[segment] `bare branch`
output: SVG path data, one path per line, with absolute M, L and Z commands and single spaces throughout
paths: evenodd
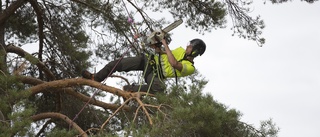
M 150 31 L 154 31 L 152 27 L 149 23 L 147 19 L 144 14 L 143 10 L 142 10 L 135 5 L 131 0 L 127 0 L 139 13 L 143 19 L 150 30 Z
M 140 104 L 139 108 L 141 106 L 149 121 L 149 124 L 152 125 L 153 125 L 153 122 L 149 114 L 149 113 L 145 107 L 144 104 L 140 99 L 141 98 L 135 98 L 135 100 Z
M 35 12 L 37 16 L 38 25 L 39 29 L 39 53 L 38 57 L 41 62 L 42 60 L 42 56 L 43 48 L 44 38 L 43 27 L 44 29 L 43 13 L 39 5 L 36 0 L 28 0 L 33 8 L 34 8 Z
M 82 78 L 73 78 L 71 79 L 56 80 L 54 81 L 48 82 L 37 85 L 30 88 L 27 90 L 30 90 L 32 94 L 36 94 L 44 90 L 52 88 L 62 88 L 75 86 L 86 85 L 100 89 L 108 92 L 113 94 L 121 96 L 125 98 L 130 98 L 130 96 L 135 95 L 128 92 L 126 92 L 120 89 L 105 85 L 99 82 Z
M 41 113 L 30 117 L 34 121 L 36 121 L 49 118 L 54 118 L 63 120 L 67 123 L 73 127 L 71 128 L 73 128 L 79 132 L 79 135 L 80 133 L 82 137 L 87 137 L 88 135 L 75 123 L 69 118 L 66 116 L 60 113 L 50 112 L 46 112 L 48 113 Z
M 13 74 L 16 75 L 20 75 L 21 72 L 25 69 L 26 65 L 26 61 L 24 61 L 21 65 L 17 67 L 17 69 L 13 71 Z
M 74 91 L 74 89 L 70 88 L 64 88 L 62 89 L 57 89 L 57 92 L 65 93 L 75 97 L 79 99 L 84 102 L 88 102 L 88 100 L 90 104 L 95 105 L 101 107 L 105 109 L 110 109 L 115 110 L 119 107 L 118 105 L 106 103 L 98 100 L 94 100 L 89 97 L 78 92 Z M 28 77 L 20 76 L 17 78 L 24 83 L 27 84 L 36 85 L 40 84 L 47 83 L 47 82 L 42 81 L 38 79 L 32 77 Z M 129 108 L 127 107 L 122 108 L 125 110 L 129 110 Z
M 114 77 L 122 79 L 128 84 L 126 85 L 130 85 L 130 83 L 127 78 L 126 78 L 122 76 L 116 75 L 112 75 L 109 77 Z
M 117 114 L 129 101 L 133 99 L 134 98 L 130 98 L 128 99 L 114 112 L 102 125 L 100 129 L 102 132 L 104 127 L 107 123 L 108 123 L 113 116 L 115 116 L 115 114 Z
M 52 120 L 48 120 L 42 127 L 38 132 L 35 137 L 39 137 L 41 133 L 43 133 L 48 126 L 49 124 L 53 122 Z
M 30 54 L 24 50 L 11 44 L 6 47 L 7 52 L 15 53 L 16 54 L 24 58 L 29 61 L 33 64 L 35 65 L 41 70 L 45 73 L 48 78 L 48 79 L 52 80 L 56 79 L 54 75 L 45 65 L 45 64 L 35 57 Z

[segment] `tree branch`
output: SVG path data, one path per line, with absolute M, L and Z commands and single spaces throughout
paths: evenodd
M 42 134 L 51 122 L 52 124 L 52 120 L 48 120 L 42 127 L 38 132 L 35 137 L 39 137 L 41 134 L 41 132 Z
M 87 137 L 88 135 L 75 123 L 69 118 L 66 116 L 60 113 L 50 112 L 46 112 L 48 113 L 42 113 L 32 116 L 31 117 L 32 120 L 35 121 L 36 121 L 48 118 L 54 118 L 63 120 L 70 125 L 81 134 L 82 137 Z
M 265 26 L 263 20 L 260 19 L 260 16 L 255 17 L 257 18 L 252 18 L 252 17 L 248 15 L 250 9 L 244 6 L 249 5 L 253 2 L 251 1 L 241 1 L 243 0 L 238 1 L 228 0 L 224 0 L 228 8 L 227 8 L 233 24 L 233 35 L 237 32 L 239 37 L 247 39 L 256 41 L 259 46 L 261 46 L 265 43 L 265 39 L 260 37 L 262 33 L 262 30 Z
M 14 53 L 24 58 L 29 61 L 33 64 L 35 65 L 41 70 L 45 73 L 48 78 L 48 79 L 53 80 L 55 80 L 56 79 L 54 75 L 45 65 L 45 64 L 38 59 L 33 56 L 27 52 L 22 49 L 11 44 L 6 47 L 6 51 L 9 52 Z
M 153 122 L 149 114 L 149 113 L 145 107 L 144 103 L 138 98 L 135 98 L 140 105 L 138 109 L 136 110 L 138 110 L 141 106 L 143 110 L 147 117 L 149 121 L 149 123 L 152 127 L 153 123 Z
M 39 30 L 38 35 L 39 33 L 39 52 L 38 57 L 40 61 L 44 61 L 42 59 L 43 48 L 44 40 L 44 34 L 43 32 L 44 28 L 43 13 L 39 5 L 36 0 L 28 0 L 35 11 L 35 12 L 37 16 L 37 18 Z M 40 79 L 42 76 L 42 74 L 40 70 Z
M 143 19 L 150 30 L 152 33 L 154 31 L 152 27 L 149 23 L 145 16 L 144 17 L 143 11 L 144 10 L 142 10 L 135 5 L 131 0 L 127 0 L 139 13 Z
M 12 4 L 10 6 L 0 13 L 0 24 L 1 24 L 5 23 L 12 14 L 14 14 L 15 11 L 21 6 L 26 3 L 26 0 L 19 0 L 12 2 Z
M 86 85 L 100 89 L 111 93 L 117 95 L 121 96 L 125 98 L 131 98 L 129 97 L 137 95 L 132 93 L 121 90 L 120 89 L 105 85 L 102 84 L 102 83 L 91 80 L 86 79 L 82 78 L 73 78 L 71 79 L 57 80 L 40 84 L 27 89 L 31 91 L 31 94 L 36 94 L 44 90 L 52 88 L 62 88 L 69 87 L 73 86 Z
M 110 109 L 115 110 L 119 107 L 118 105 L 106 103 L 98 100 L 94 100 L 87 96 L 75 91 L 71 88 L 64 88 L 62 89 L 58 89 L 57 92 L 65 93 L 75 97 L 79 99 L 84 102 L 88 102 L 88 100 L 90 104 L 95 105 L 101 107 L 105 109 Z M 48 83 L 43 81 L 42 81 L 38 79 L 31 77 L 19 76 L 18 79 L 24 83 L 27 84 L 33 85 L 37 85 L 45 83 Z M 126 106 L 122 109 L 126 110 L 129 110 L 129 107 Z
M 121 108 L 125 106 L 125 104 L 126 104 L 131 100 L 134 98 L 130 98 L 126 100 L 114 113 L 110 116 L 109 117 L 101 126 L 100 131 L 103 131 L 104 126 L 108 123 L 113 116 L 115 116 L 115 114 L 119 112 L 121 109 Z

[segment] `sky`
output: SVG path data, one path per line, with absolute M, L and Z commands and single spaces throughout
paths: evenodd
M 266 38 L 266 43 L 260 48 L 255 42 L 231 36 L 232 33 L 229 28 L 214 30 L 210 33 L 202 35 L 183 27 L 179 27 L 173 31 L 172 43 L 170 45 L 173 49 L 177 45 L 185 47 L 186 41 L 196 37 L 204 40 L 207 45 L 207 49 L 204 55 L 195 59 L 195 66 L 209 81 L 204 91 L 206 93 L 212 94 L 215 100 L 226 105 L 230 108 L 234 108 L 240 111 L 243 115 L 241 121 L 252 124 L 257 127 L 260 125 L 260 121 L 265 120 L 272 119 L 280 129 L 279 137 L 320 137 L 320 101 L 320 32 L 320 1 L 313 4 L 308 4 L 299 0 L 276 5 L 272 5 L 271 3 L 263 4 L 263 1 L 254 1 L 252 15 L 260 15 L 265 22 L 266 27 L 263 31 L 262 37 Z
M 320 53 L 320 1 L 313 4 L 308 4 L 299 0 L 276 5 L 272 5 L 271 3 L 263 4 L 263 0 L 253 2 L 253 8 L 252 15 L 260 15 L 265 22 L 266 27 L 263 31 L 262 36 L 266 39 L 266 43 L 261 48 L 253 41 L 242 39 L 235 36 L 231 36 L 230 25 L 225 29 L 212 30 L 212 32 L 202 35 L 181 25 L 172 31 L 172 41 L 169 46 L 173 49 L 180 46 L 185 47 L 189 40 L 196 38 L 201 38 L 207 43 L 207 49 L 204 55 L 195 59 L 195 65 L 202 75 L 204 75 L 209 82 L 203 92 L 209 94 L 213 95 L 214 99 L 221 103 L 238 110 L 243 114 L 241 121 L 252 124 L 256 127 L 260 126 L 260 121 L 272 119 L 280 129 L 279 137 L 320 137 L 320 101 Z M 98 71 L 102 66 L 97 66 Z
M 182 25 L 171 31 L 172 35 L 172 41 L 169 46 L 172 50 L 180 46 L 186 47 L 188 41 L 194 38 L 200 38 L 204 40 L 207 46 L 205 54 L 195 59 L 195 65 L 202 75 L 204 75 L 209 82 L 203 92 L 207 94 L 213 95 L 214 99 L 230 108 L 234 108 L 243 114 L 241 121 L 252 125 L 258 128 L 261 121 L 272 119 L 275 124 L 280 128 L 279 137 L 320 137 L 320 117 L 320 72 L 320 25 L 320 1 L 313 4 L 308 4 L 299 0 L 292 2 L 274 5 L 270 3 L 263 4 L 263 0 L 259 1 L 254 1 L 251 6 L 253 9 L 251 15 L 260 15 L 265 23 L 266 27 L 263 31 L 262 37 L 266 38 L 266 42 L 261 48 L 255 42 L 233 36 L 229 25 L 227 28 L 214 30 L 210 33 L 206 33 L 202 35 Z M 152 13 L 150 17 L 163 17 L 166 13 Z M 107 85 L 116 86 L 114 79 L 107 79 Z M 104 66 L 97 66 L 96 69 L 98 70 Z

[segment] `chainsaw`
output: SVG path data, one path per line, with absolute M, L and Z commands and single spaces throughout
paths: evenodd
M 168 43 L 172 40 L 171 39 L 168 33 L 169 32 L 174 29 L 181 24 L 182 24 L 183 21 L 181 20 L 182 19 L 178 20 L 172 23 L 166 27 L 164 29 L 152 32 L 151 34 L 147 36 L 147 39 L 145 44 L 148 46 L 154 45 L 160 47 L 162 45 L 161 41 L 162 39 L 166 39 Z

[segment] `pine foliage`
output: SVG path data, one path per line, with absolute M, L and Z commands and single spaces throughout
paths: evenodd
M 197 74 L 188 78 L 180 80 L 178 85 L 191 85 L 183 87 L 170 85 L 167 94 L 152 96 L 145 93 L 131 93 L 93 81 L 79 78 L 82 69 L 92 68 L 102 60 L 110 61 L 125 56 L 135 56 L 140 54 L 144 51 L 139 47 L 141 43 L 132 39 L 134 33 L 143 33 L 166 25 L 170 22 L 165 18 L 155 19 L 149 15 L 150 11 L 157 12 L 168 11 L 173 19 L 181 19 L 185 21 L 185 26 L 204 34 L 213 30 L 226 27 L 226 16 L 231 15 L 234 33 L 243 38 L 255 41 L 261 46 L 265 40 L 261 37 L 264 24 L 260 17 L 252 17 L 248 15 L 250 3 L 241 3 L 241 1 L 189 0 L 176 1 L 172 0 L 116 0 L 112 1 L 90 0 L 44 0 L 40 1 L 34 0 L 1 0 L 0 21 L 0 136 L 89 136 L 117 136 L 123 132 L 127 135 L 142 136 L 259 136 L 276 135 L 278 130 L 272 121 L 263 122 L 258 130 L 247 124 L 240 121 L 241 115 L 239 111 L 229 108 L 214 100 L 212 95 L 202 93 L 207 81 Z M 114 100 L 108 101 L 102 98 L 110 94 Z M 142 20 L 134 20 L 137 15 Z M 29 49 L 25 49 L 25 45 L 31 45 Z M 133 23 L 127 20 L 133 18 Z M 26 52 L 33 49 L 32 53 Z
M 145 126 L 140 130 L 134 130 L 133 136 L 157 136 L 180 137 L 256 137 L 268 137 L 276 136 L 279 130 L 270 119 L 261 124 L 262 130 L 258 130 L 252 126 L 241 121 L 241 114 L 238 110 L 229 108 L 221 103 L 213 99 L 213 95 L 201 93 L 207 81 L 197 75 L 193 75 L 193 84 L 190 84 L 187 88 L 182 86 L 173 86 L 169 94 L 159 94 L 156 98 L 154 103 L 161 104 L 160 111 L 156 111 L 153 115 L 155 125 L 151 126 Z M 131 133 L 132 129 L 126 132 Z

